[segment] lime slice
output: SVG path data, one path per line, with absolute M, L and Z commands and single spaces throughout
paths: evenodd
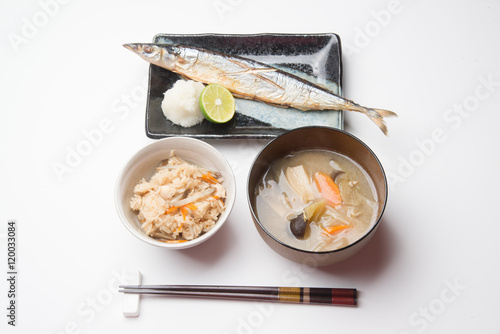
M 229 90 L 222 86 L 217 84 L 210 84 L 205 87 L 201 93 L 199 102 L 202 113 L 208 121 L 216 123 L 223 123 L 227 122 L 233 118 L 235 111 L 235 100 Z

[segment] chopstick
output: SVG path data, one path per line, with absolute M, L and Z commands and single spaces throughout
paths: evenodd
M 187 285 L 121 285 L 118 292 L 129 294 L 145 294 L 209 298 L 243 300 L 281 302 L 309 304 L 344 305 L 349 305 L 353 306 L 357 305 L 357 299 L 358 293 L 356 289 L 349 288 L 287 287 L 236 286 Z

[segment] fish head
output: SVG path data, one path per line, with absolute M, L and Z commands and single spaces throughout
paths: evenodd
M 146 43 L 132 43 L 128 44 L 124 44 L 123 46 L 128 49 L 135 53 L 148 62 L 170 70 L 174 68 L 179 54 L 179 49 L 174 46 L 165 45 L 161 45 Z

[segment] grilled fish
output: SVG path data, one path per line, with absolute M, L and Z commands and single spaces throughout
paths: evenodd
M 242 57 L 189 46 L 177 45 L 166 45 L 146 43 L 123 44 L 128 49 L 132 51 L 148 62 L 176 73 L 186 78 L 208 84 L 215 83 L 222 85 L 232 92 L 235 97 L 255 100 L 281 107 L 292 107 L 303 111 L 314 110 L 345 110 L 359 112 L 365 114 L 387 135 L 387 127 L 384 121 L 384 117 L 397 116 L 394 112 L 382 109 L 367 108 L 341 97 L 322 87 L 263 63 Z

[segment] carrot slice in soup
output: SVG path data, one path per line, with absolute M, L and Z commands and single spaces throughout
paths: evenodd
M 315 182 L 321 194 L 328 202 L 334 206 L 339 205 L 342 201 L 342 200 L 339 188 L 332 179 L 331 177 L 324 173 L 319 172 L 315 174 Z
M 326 227 L 323 231 L 331 235 L 338 233 L 341 231 L 351 227 L 350 225 L 334 225 L 334 226 L 327 228 Z

